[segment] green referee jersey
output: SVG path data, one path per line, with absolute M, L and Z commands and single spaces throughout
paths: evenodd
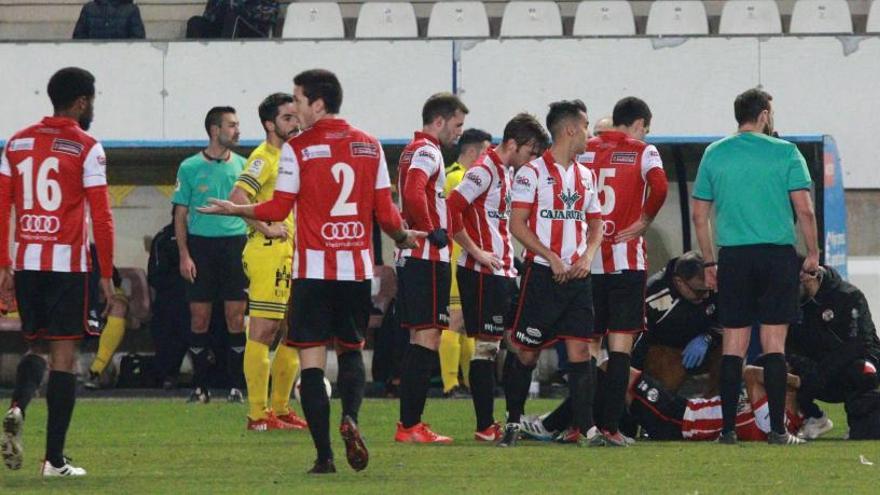
M 795 145 L 789 142 L 761 134 L 749 132 L 742 132 L 713 143 L 706 149 L 699 167 L 693 193 L 695 199 L 714 202 L 718 246 L 736 246 L 761 244 L 794 245 L 796 241 L 793 211 L 790 200 L 790 191 L 810 189 L 811 181 L 805 160 Z
M 188 234 L 207 237 L 226 237 L 246 234 L 246 224 L 241 218 L 228 216 L 206 215 L 199 212 L 195 208 L 206 205 L 209 198 L 227 199 L 230 194 L 238 177 L 242 173 L 246 160 L 241 156 L 231 152 L 228 161 L 219 161 L 211 159 L 200 152 L 182 161 L 178 171 L 175 191 L 172 199 L 172 203 L 188 207 Z

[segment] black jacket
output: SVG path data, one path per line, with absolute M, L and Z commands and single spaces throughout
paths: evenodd
M 874 363 L 880 363 L 880 344 L 865 296 L 858 288 L 842 279 L 840 275 L 832 268 L 825 266 L 825 274 L 816 295 L 801 306 L 801 312 L 798 322 L 791 326 L 787 339 L 786 353 L 803 356 L 818 362 L 826 362 L 844 350 L 855 349 L 861 358 L 871 358 Z
M 706 334 L 714 339 L 718 337 L 720 326 L 717 319 L 715 296 L 711 295 L 699 304 L 693 304 L 686 299 L 676 290 L 673 280 L 673 267 L 678 258 L 672 258 L 665 268 L 648 279 L 646 291 L 647 343 L 664 345 L 682 349 L 697 335 Z
M 73 34 L 73 39 L 145 39 L 145 30 L 138 6 L 133 4 L 133 0 L 94 0 L 83 6 Z

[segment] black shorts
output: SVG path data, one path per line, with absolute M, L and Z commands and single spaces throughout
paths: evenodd
M 749 327 L 756 323 L 767 324 L 788 324 L 797 320 L 798 308 L 800 267 L 795 249 L 789 245 L 753 245 L 749 246 L 723 247 L 719 250 L 718 267 L 718 295 L 719 323 L 726 328 L 736 328 Z
M 466 332 L 468 336 L 486 340 L 497 341 L 502 339 L 504 332 L 508 326 L 507 318 L 516 286 L 513 278 L 479 272 L 459 266 L 456 271 Z
M 596 322 L 595 326 L 597 334 L 614 333 L 639 333 L 645 331 L 645 292 L 647 277 L 647 272 L 638 270 L 625 270 L 618 273 L 600 274 L 591 274 L 594 306 L 596 315 Z
M 590 277 L 570 281 L 564 284 L 559 284 L 553 280 L 552 270 L 546 266 L 530 262 L 526 266 L 522 279 L 518 306 L 513 328 L 512 343 L 531 351 L 551 346 L 558 340 L 578 340 L 589 341 L 593 340 L 594 318 L 592 292 Z
M 398 260 L 397 265 L 398 286 L 397 309 L 401 324 L 405 328 L 416 330 L 435 328 L 447 328 L 449 320 L 448 310 L 450 290 L 450 263 L 406 257 Z
M 242 261 L 242 254 L 246 241 L 246 235 L 225 237 L 204 237 L 190 235 L 188 239 L 188 247 L 192 258 L 196 266 L 196 279 L 194 284 L 187 283 L 187 298 L 189 302 L 242 301 L 247 301 L 247 294 L 248 280 L 244 272 Z
M 636 382 L 632 385 L 631 392 L 634 398 L 629 408 L 630 413 L 637 421 L 652 440 L 682 440 L 682 422 L 687 406 L 687 400 L 664 389 L 659 382 L 646 374 L 642 374 Z
M 372 306 L 371 297 L 371 281 L 348 281 L 305 279 L 295 279 L 292 286 L 291 309 L 289 313 L 289 327 L 287 344 L 294 347 L 313 347 L 335 343 L 345 348 L 358 349 L 363 348 L 364 336 Z
M 74 340 L 83 338 L 88 330 L 87 320 L 88 296 L 88 273 L 74 273 L 27 271 L 17 271 L 14 275 L 15 294 L 21 321 L 22 332 L 25 340 L 31 341 L 39 339 L 50 340 Z

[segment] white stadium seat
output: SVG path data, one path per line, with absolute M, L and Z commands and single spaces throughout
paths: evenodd
M 281 37 L 291 39 L 318 38 L 344 38 L 344 26 L 340 6 L 335 2 L 306 2 L 302 3 L 290 3 L 286 11 Z
M 623 36 L 636 34 L 635 25 L 632 9 L 628 1 L 624 0 L 598 0 L 594 1 L 583 1 L 578 5 L 572 34 L 576 36 L 619 35 Z
M 428 38 L 439 37 L 488 37 L 490 33 L 488 18 L 485 7 L 481 1 L 449 1 L 445 2 L 438 2 L 434 4 L 430 15 L 427 34 Z
M 853 32 L 852 18 L 847 0 L 797 0 L 793 8 L 789 32 L 793 34 L 849 34 Z
M 511 1 L 506 4 L 502 19 L 500 35 L 504 37 L 529 36 L 559 36 L 563 34 L 561 17 L 558 5 L 551 1 Z
M 646 35 L 705 35 L 709 33 L 708 22 L 704 5 L 701 1 L 693 0 L 658 0 L 651 3 L 646 29 Z
M 719 30 L 719 34 L 777 34 L 782 33 L 782 28 L 779 10 L 775 0 L 729 0 L 724 4 L 721 16 Z
M 365 2 L 361 7 L 357 20 L 355 38 L 418 38 L 418 31 L 414 7 L 409 2 Z
M 871 5 L 867 20 L 866 33 L 880 33 L 880 0 L 874 0 Z

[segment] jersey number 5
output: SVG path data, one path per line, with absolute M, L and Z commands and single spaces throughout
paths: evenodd
M 355 176 L 355 172 L 349 164 L 342 162 L 334 164 L 331 168 L 331 172 L 335 181 L 341 184 L 340 192 L 330 212 L 330 216 L 353 216 L 357 215 L 357 203 L 349 201 L 354 186 Z
M 62 200 L 61 187 L 57 181 L 49 177 L 50 172 L 59 173 L 59 160 L 54 157 L 46 158 L 38 167 L 35 189 L 34 184 L 33 157 L 29 157 L 15 165 L 23 179 L 23 209 L 30 210 L 34 208 L 34 192 L 41 209 L 48 211 L 55 211 L 60 207 Z
M 615 177 L 616 173 L 616 169 L 610 168 L 603 168 L 599 170 L 598 185 L 599 192 L 602 196 L 600 207 L 602 216 L 607 215 L 614 210 L 615 202 L 615 194 L 614 190 L 610 185 L 605 183 L 607 178 Z

